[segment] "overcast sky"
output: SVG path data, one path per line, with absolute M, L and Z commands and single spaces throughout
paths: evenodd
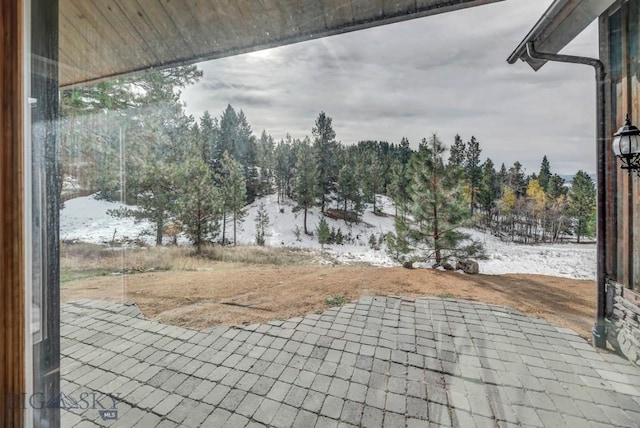
M 508 166 L 518 159 L 530 173 L 538 171 L 542 155 L 548 155 L 553 172 L 572 174 L 581 169 L 595 171 L 595 93 L 594 72 L 591 67 L 549 63 L 536 73 L 526 63 L 508 64 L 506 59 L 550 4 L 551 0 L 509 0 L 504 2 L 453 12 L 199 64 L 204 73 L 203 80 L 183 93 L 188 113 L 198 117 L 206 110 L 219 117 L 228 103 L 244 111 L 256 136 L 264 129 L 278 140 L 287 133 L 300 138 L 309 135 L 319 111 L 324 111 L 331 117 L 339 141 L 349 144 L 362 140 L 384 140 L 396 143 L 405 135 L 416 148 L 419 141 L 435 132 L 449 146 L 458 132 L 466 142 L 473 135 L 480 141 L 484 157 L 490 157 L 498 166 L 503 162 Z M 564 53 L 597 56 L 597 28 L 594 23 L 565 49 Z

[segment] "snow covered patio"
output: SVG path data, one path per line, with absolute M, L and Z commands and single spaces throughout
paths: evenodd
M 162 324 L 144 319 L 134 306 L 87 300 L 63 305 L 61 320 L 63 405 L 82 407 L 62 409 L 62 427 L 104 426 L 137 427 L 257 426 L 296 427 L 363 426 L 367 427 L 474 426 L 638 426 L 640 419 L 640 370 L 618 356 L 598 352 L 573 332 L 506 308 L 459 300 L 434 298 L 364 297 L 357 302 L 304 317 L 247 326 L 220 327 L 201 331 Z

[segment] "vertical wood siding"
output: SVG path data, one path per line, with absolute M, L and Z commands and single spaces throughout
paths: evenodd
M 17 427 L 24 426 L 22 406 L 7 406 L 4 400 L 25 391 L 25 382 L 24 361 L 25 356 L 24 283 L 23 198 L 23 176 L 22 91 L 23 87 L 22 64 L 22 2 L 18 0 L 3 0 L 0 10 L 0 91 L 0 396 L 3 400 L 0 406 L 0 427 Z
M 601 23 L 607 30 L 606 46 L 601 51 L 602 57 L 607 63 L 607 67 L 611 81 L 609 92 L 607 111 L 609 115 L 607 119 L 610 136 L 623 124 L 627 113 L 631 116 L 632 122 L 638 126 L 640 122 L 640 70 L 637 62 L 640 57 L 639 23 L 640 17 L 640 0 L 632 0 L 608 12 Z M 640 289 L 640 180 L 636 174 L 629 176 L 626 171 L 620 170 L 620 162 L 612 156 L 607 164 L 609 169 L 607 176 L 612 181 L 606 185 L 612 202 L 607 205 L 607 276 L 629 288 Z

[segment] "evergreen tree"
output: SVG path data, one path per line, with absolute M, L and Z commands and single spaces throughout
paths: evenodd
M 546 193 L 548 190 L 549 181 L 551 177 L 550 164 L 548 160 L 546 155 L 544 155 L 542 160 L 541 165 L 540 171 L 538 175 L 538 179 L 539 183 Z
M 405 256 L 411 252 L 411 248 L 409 240 L 409 232 L 408 220 L 400 217 L 396 216 L 394 223 L 395 233 L 389 232 L 386 237 L 387 245 L 387 252 L 395 261 L 402 262 Z
M 391 166 L 390 182 L 387 188 L 387 194 L 393 199 L 395 207 L 395 216 L 398 216 L 399 209 L 404 213 L 408 197 L 407 192 L 408 182 L 406 170 L 406 166 L 398 161 L 394 161 Z
M 137 221 L 141 221 L 146 220 L 153 224 L 156 232 L 155 243 L 158 246 L 162 245 L 162 240 L 164 232 L 165 226 L 175 207 L 175 184 L 176 172 L 175 165 L 164 162 L 158 162 L 146 165 L 144 173 L 138 176 L 134 185 L 137 190 L 137 196 L 135 200 L 137 209 L 122 208 L 116 212 L 111 212 L 111 214 L 119 217 L 131 217 Z
M 293 175 L 293 171 L 295 166 L 295 157 L 292 151 L 292 144 L 282 139 L 275 148 L 274 157 L 274 172 L 277 190 L 278 202 L 279 203 L 287 197 L 291 197 L 291 183 Z M 287 134 L 287 140 L 290 140 L 290 136 Z
M 222 194 L 223 230 L 222 238 L 223 244 L 226 242 L 226 218 L 230 213 L 233 224 L 233 244 L 236 245 L 237 239 L 237 224 L 243 220 L 245 213 L 243 209 L 246 203 L 246 187 L 245 180 L 241 165 L 231 156 L 228 153 L 224 152 L 222 157 L 220 179 L 220 189 Z
M 259 177 L 258 195 L 264 195 L 271 194 L 272 190 L 272 184 L 274 177 L 274 171 L 275 163 L 274 156 L 274 140 L 267 132 L 263 130 L 258 143 L 258 165 L 260 169 Z
M 364 152 L 361 158 L 360 167 L 361 165 L 360 174 L 362 181 L 362 186 L 364 190 L 364 194 L 367 199 L 373 203 L 373 212 L 376 213 L 376 194 L 380 192 L 384 183 L 383 170 L 383 166 L 376 151 L 372 149 L 369 149 Z
M 206 238 L 217 234 L 219 229 L 220 199 L 219 191 L 214 185 L 210 168 L 198 155 L 180 165 L 178 176 L 178 185 L 176 189 L 176 197 L 175 212 L 176 218 L 183 226 L 186 234 L 196 247 L 196 253 L 201 254 L 202 245 Z
M 308 209 L 315 205 L 317 196 L 321 192 L 318 185 L 319 177 L 319 172 L 317 167 L 313 149 L 310 145 L 307 138 L 302 143 L 297 146 L 295 174 L 295 194 L 297 202 L 304 210 L 304 233 L 308 235 L 307 220 Z
M 472 136 L 470 141 L 467 143 L 467 147 L 465 152 L 464 165 L 465 174 L 469 188 L 470 202 L 470 214 L 473 215 L 477 199 L 477 196 L 480 190 L 480 183 L 482 176 L 482 171 L 480 163 L 480 158 L 481 150 L 478 142 L 474 136 Z
M 339 172 L 338 179 L 338 184 L 336 190 L 338 201 L 342 204 L 343 212 L 343 218 L 346 224 L 350 220 L 351 216 L 349 213 L 349 204 L 351 204 L 351 209 L 357 216 L 360 212 L 363 206 L 362 201 L 362 196 L 358 185 L 358 181 L 355 173 L 353 172 L 356 170 L 354 157 L 349 151 L 345 156 L 345 160 Z
M 243 164 L 243 169 L 247 190 L 247 197 L 248 203 L 253 202 L 260 193 L 260 178 L 257 165 L 257 146 L 255 138 L 252 135 L 247 141 L 245 145 Z
M 423 139 L 418 151 L 410 160 L 408 169 L 411 180 L 409 188 L 410 210 L 414 222 L 410 227 L 409 234 L 413 248 L 421 252 L 428 251 L 438 265 L 452 256 L 468 255 L 478 251 L 476 242 L 471 246 L 463 247 L 462 242 L 469 237 L 458 230 L 465 219 L 467 214 L 459 185 L 457 180 L 448 175 L 443 162 L 443 155 L 445 148 L 435 134 L 429 140 Z
M 256 244 L 262 246 L 266 245 L 265 244 L 266 229 L 269 227 L 270 222 L 267 210 L 264 202 L 260 202 L 255 219 L 254 217 L 256 232 Z
M 488 158 L 482 165 L 481 170 L 480 189 L 478 193 L 478 203 L 485 213 L 486 215 L 490 217 L 493 210 L 496 206 L 496 203 L 500 195 L 500 190 L 497 173 L 494 168 L 494 164 L 490 158 Z
M 246 116 L 241 109 L 237 115 L 236 153 L 235 151 L 234 157 L 245 167 L 249 166 L 243 161 L 245 161 L 249 147 L 248 147 L 254 137 L 251 127 Z M 253 157 L 250 161 L 254 162 L 250 165 L 255 166 L 255 158 L 256 154 L 254 149 Z
M 336 134 L 332 126 L 332 119 L 322 111 L 315 122 L 312 132 L 314 139 L 314 147 L 317 160 L 318 171 L 320 187 L 322 191 L 321 200 L 321 212 L 324 213 L 326 204 L 330 195 L 334 188 L 334 184 L 337 178 L 336 163 L 336 158 L 338 145 L 335 140 Z
M 318 237 L 318 241 L 321 245 L 321 249 L 324 250 L 324 245 L 329 243 L 330 239 L 330 231 L 326 219 L 322 217 L 316 229 L 317 237 Z
M 465 154 L 467 150 L 466 146 L 462 139 L 460 135 L 456 134 L 454 141 L 450 149 L 450 153 L 448 161 L 448 165 L 454 167 L 458 167 L 462 168 L 465 162 L 466 156 Z
M 225 151 L 230 156 L 237 160 L 237 145 L 239 126 L 238 116 L 233 107 L 229 104 L 228 104 L 220 119 L 220 128 L 215 151 L 214 171 L 218 173 L 221 169 L 221 165 Z
M 199 128 L 200 134 L 202 159 L 212 168 L 215 157 L 216 143 L 219 137 L 219 128 L 217 118 L 213 118 L 208 111 L 205 111 L 203 115 L 200 119 L 200 124 Z
M 398 148 L 399 154 L 399 159 L 398 159 L 403 166 L 407 165 L 412 152 L 409 141 L 406 137 L 402 137 L 401 141 Z
M 575 221 L 574 228 L 578 244 L 581 237 L 587 235 L 589 228 L 589 221 L 595 211 L 596 205 L 596 192 L 594 183 L 590 176 L 585 172 L 580 169 L 575 176 L 569 194 L 569 209 Z
M 558 199 L 558 198 L 567 194 L 567 188 L 565 185 L 565 181 L 562 177 L 557 174 L 553 174 L 550 179 L 548 184 L 547 191 L 548 196 L 552 201 Z
M 507 185 L 513 190 L 518 198 L 523 197 L 526 193 L 527 181 L 523 172 L 521 163 L 517 160 L 510 169 L 509 167 L 506 178 Z

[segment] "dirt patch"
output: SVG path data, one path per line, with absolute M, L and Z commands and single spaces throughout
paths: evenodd
M 585 338 L 589 337 L 594 315 L 596 288 L 594 282 L 536 275 L 464 275 L 459 273 L 417 269 L 333 266 L 294 266 L 290 267 L 268 266 L 250 266 L 242 264 L 220 262 L 207 271 L 183 271 L 155 272 L 124 276 L 99 277 L 66 282 L 62 287 L 62 301 L 67 302 L 80 299 L 96 299 L 116 301 L 135 301 L 146 317 L 171 324 L 201 328 L 225 324 L 245 324 L 301 316 L 326 309 L 324 299 L 338 294 L 354 300 L 365 295 L 387 295 L 452 297 L 511 307 L 528 314 L 543 318 L 555 324 L 573 329 Z

